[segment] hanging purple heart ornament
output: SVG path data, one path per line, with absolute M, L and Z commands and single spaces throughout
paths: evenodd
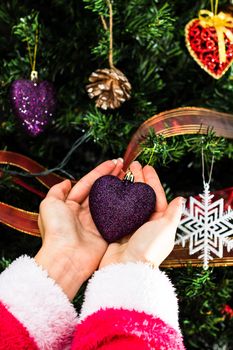
M 32 72 L 32 80 L 28 80 L 24 79 L 16 80 L 12 83 L 10 91 L 10 101 L 14 112 L 24 129 L 32 136 L 36 136 L 40 134 L 45 129 L 46 125 L 50 122 L 53 117 L 56 105 L 56 101 L 55 92 L 53 84 L 47 81 L 38 81 L 36 72 Z

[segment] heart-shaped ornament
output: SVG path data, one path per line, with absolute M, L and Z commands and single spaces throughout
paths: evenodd
M 105 240 L 110 243 L 115 241 L 135 231 L 150 218 L 155 209 L 156 196 L 152 187 L 144 183 L 138 182 L 133 182 L 127 179 L 121 180 L 115 176 L 109 175 L 105 175 L 96 180 L 91 189 L 89 196 L 89 204 L 90 210 L 94 223 Z
M 56 102 L 54 89 L 52 84 L 47 81 L 43 81 L 39 82 L 30 80 L 23 79 L 21 80 L 17 80 L 12 83 L 10 93 L 10 99 L 13 110 L 15 114 L 19 119 L 22 125 L 30 135 L 35 136 L 41 133 L 52 118 L 56 106 Z
M 224 42 L 225 46 L 226 58 L 225 62 L 220 63 L 219 50 L 219 45 L 217 33 L 215 27 L 203 27 L 201 24 L 199 19 L 193 19 L 186 25 L 185 29 L 185 33 L 186 45 L 190 53 L 193 58 L 201 67 L 203 69 L 214 78 L 218 79 L 222 77 L 230 67 L 233 61 L 233 45 L 230 41 L 228 37 L 224 34 Z M 227 28 L 227 30 L 233 33 L 233 28 Z

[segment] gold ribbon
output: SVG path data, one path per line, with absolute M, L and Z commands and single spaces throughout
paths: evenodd
M 223 12 L 217 13 L 219 14 L 215 14 L 211 11 L 207 10 L 202 9 L 204 10 L 200 10 L 199 15 L 200 24 L 205 28 L 209 27 L 213 27 L 215 28 L 218 40 L 219 61 L 222 63 L 226 62 L 226 48 L 225 46 L 224 33 L 231 43 L 233 43 L 233 35 L 232 31 L 227 28 L 233 28 L 233 17 L 230 15 Z

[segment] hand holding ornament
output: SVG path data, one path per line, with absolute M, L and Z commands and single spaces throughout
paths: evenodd
M 103 267 L 109 264 L 133 261 L 140 261 L 149 262 L 157 266 L 163 261 L 173 248 L 176 229 L 180 219 L 183 199 L 178 197 L 168 205 L 162 186 L 154 169 L 148 165 L 143 168 L 138 162 L 133 162 L 130 168 L 137 182 L 145 183 L 152 187 L 156 193 L 157 201 L 153 212 L 148 222 L 143 225 L 131 236 L 127 236 L 118 241 L 107 246 L 107 243 L 100 234 L 92 219 L 89 208 L 89 193 L 95 181 L 102 176 L 107 175 L 120 176 L 123 164 L 121 160 L 114 161 L 106 161 L 85 176 L 71 189 L 71 183 L 67 180 L 52 187 L 41 204 L 38 222 L 42 238 L 42 246 L 35 258 L 36 262 L 44 268 L 53 279 L 59 284 L 71 301 L 82 284 L 99 267 Z
M 52 187 L 45 198 L 41 203 L 38 222 L 42 238 L 42 246 L 35 258 L 36 262 L 49 272 L 48 273 L 61 287 L 70 299 L 73 298 L 84 281 L 89 278 L 94 271 L 98 268 L 99 263 L 107 248 L 107 242 L 102 238 L 95 225 L 90 214 L 89 207 L 89 195 L 90 189 L 98 177 L 110 174 L 116 176 L 120 174 L 123 164 L 122 160 L 114 161 L 107 161 L 101 164 L 85 176 L 72 188 L 69 179 Z

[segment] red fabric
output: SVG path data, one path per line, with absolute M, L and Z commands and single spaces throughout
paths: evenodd
M 118 349 L 125 350 L 149 350 L 148 344 L 144 344 L 146 343 L 138 337 L 136 336 L 122 336 L 119 338 L 120 337 L 113 338 L 115 339 L 111 341 L 111 346 L 109 343 L 101 345 L 98 348 L 98 350 L 109 350 L 110 346 L 111 348 L 111 350 L 120 350 Z
M 96 349 L 107 350 L 120 350 L 125 349 L 144 350 L 148 349 L 179 350 L 184 350 L 184 347 L 181 334 L 176 331 L 171 327 L 166 324 L 160 319 L 147 314 L 143 312 L 132 311 L 121 309 L 108 309 L 104 310 L 101 310 L 89 316 L 81 323 L 77 327 L 72 346 L 72 350 L 92 350 Z
M 24 326 L 8 311 L 4 305 L 0 301 L 0 350 L 38 350 L 38 348 L 34 341 L 30 336 L 28 332 Z

